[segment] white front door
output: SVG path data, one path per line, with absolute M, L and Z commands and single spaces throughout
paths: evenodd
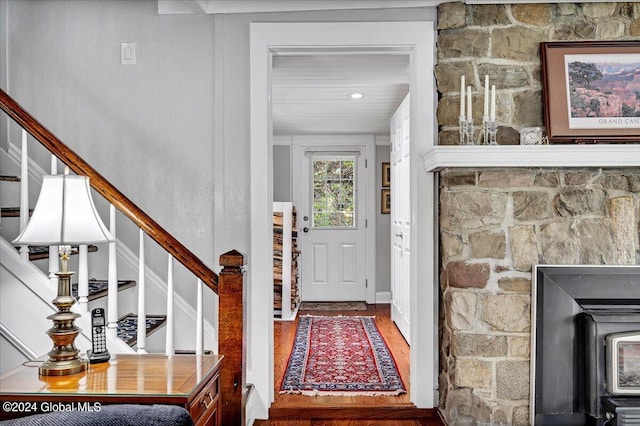
M 391 317 L 408 343 L 410 340 L 410 236 L 411 221 L 410 216 L 410 102 L 408 94 L 390 120 L 391 172 L 391 285 L 392 298 Z
M 300 162 L 302 199 L 300 205 L 298 228 L 301 232 L 302 262 L 301 276 L 303 301 L 366 301 L 366 271 L 365 191 L 366 186 L 365 171 L 365 152 L 361 152 L 361 148 L 342 146 L 339 151 L 319 150 L 315 147 L 303 147 Z

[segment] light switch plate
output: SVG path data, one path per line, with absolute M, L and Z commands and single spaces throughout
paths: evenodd
M 123 42 L 121 45 L 121 65 L 136 65 L 136 43 L 127 42 Z

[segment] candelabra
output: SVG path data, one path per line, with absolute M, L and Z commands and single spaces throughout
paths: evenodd
M 481 145 L 485 145 L 489 144 L 490 132 L 490 123 L 489 118 L 486 114 L 484 117 L 483 115 L 482 130 Z
M 461 116 L 459 119 L 459 125 L 460 145 L 475 145 L 474 136 L 474 128 L 472 119 Z
M 482 133 L 481 145 L 497 145 L 497 141 L 496 137 L 497 133 L 497 125 L 495 119 L 491 120 L 488 116 L 483 116 Z
M 497 125 L 495 120 L 492 120 L 488 122 L 488 128 L 489 128 L 488 132 L 489 136 L 489 140 L 488 144 L 491 145 L 497 145 Z

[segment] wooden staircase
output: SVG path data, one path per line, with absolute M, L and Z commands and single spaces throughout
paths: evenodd
M 181 286 L 191 286 L 196 292 L 195 308 L 189 307 L 185 320 L 190 320 L 191 324 L 187 326 L 191 331 L 195 330 L 195 355 L 203 354 L 203 330 L 209 325 L 204 320 L 204 309 L 213 310 L 217 328 L 218 352 L 224 359 L 219 382 L 221 401 L 222 425 L 240 425 L 244 416 L 243 395 L 245 387 L 243 368 L 245 356 L 244 329 L 244 274 L 246 263 L 244 255 L 234 250 L 221 254 L 218 263 L 222 268 L 218 274 L 208 267 L 206 263 L 174 237 L 36 119 L 4 91 L 0 89 L 0 109 L 21 128 L 22 145 L 19 149 L 20 159 L 12 160 L 21 167 L 20 178 L 6 177 L 1 180 L 20 182 L 20 230 L 26 226 L 29 208 L 26 202 L 28 198 L 29 162 L 28 149 L 29 135 L 51 153 L 52 174 L 57 174 L 57 166 L 60 162 L 73 173 L 87 177 L 91 188 L 108 203 L 110 220 L 109 231 L 116 237 L 116 215 L 120 215 L 136 227 L 139 233 L 138 270 L 138 306 L 141 317 L 150 317 L 145 310 L 145 284 L 144 239 L 153 240 L 168 258 L 166 286 L 152 294 L 165 298 L 167 307 L 165 346 L 165 356 L 172 356 L 178 353 L 174 346 L 175 334 L 174 302 L 173 264 L 179 262 L 193 277 L 193 283 L 187 282 Z M 109 281 L 111 289 L 107 297 L 108 303 L 107 315 L 108 331 L 113 335 L 119 327 L 119 319 L 133 325 L 132 314 L 120 318 L 116 317 L 118 301 L 117 292 L 123 290 L 116 283 L 117 243 L 109 243 L 108 257 Z M 33 266 L 25 264 L 31 256 L 49 257 L 47 250 L 32 249 L 20 251 L 20 256 L 11 257 L 12 267 L 19 269 L 28 280 L 15 284 L 31 288 L 32 281 L 38 281 L 39 291 L 50 291 Z M 86 260 L 85 246 L 80 246 L 78 275 L 80 283 L 80 310 L 86 313 L 79 320 L 85 321 L 88 302 Z M 204 306 L 203 291 L 213 291 L 217 296 L 213 306 Z M 146 337 L 145 327 L 140 327 L 136 339 L 140 347 Z M 3 212 L 8 217 L 16 217 L 16 210 L 11 208 Z M 155 328 L 162 326 L 163 320 L 155 317 L 154 324 Z M 49 272 L 55 272 L 54 259 L 50 259 Z M 17 141 L 8 140 L 9 145 L 15 148 Z M 13 299 L 2 297 L 5 302 L 14 303 Z M 16 287 L 16 298 L 22 288 Z M 127 336 L 127 340 L 133 343 L 133 336 Z M 4 251 L 10 247 L 3 241 Z M 195 317 L 189 317 L 191 311 L 195 312 Z M 20 318 L 12 317 L 18 324 Z M 163 284 L 155 282 L 156 287 Z

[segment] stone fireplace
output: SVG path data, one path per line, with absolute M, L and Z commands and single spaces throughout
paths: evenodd
M 627 169 L 451 169 L 440 172 L 441 343 L 440 363 L 441 369 L 440 380 L 441 402 L 450 424 L 529 424 L 532 266 L 538 264 L 561 265 L 590 264 L 632 265 L 640 263 L 638 224 L 640 220 L 640 167 Z
M 538 264 L 563 265 L 640 265 L 640 167 L 571 167 L 569 162 L 560 167 L 494 168 L 445 168 L 439 171 L 440 298 L 440 404 L 450 425 L 529 425 L 532 266 Z M 438 54 L 436 76 L 439 99 L 437 112 L 439 145 L 454 145 L 458 143 L 459 81 L 464 74 L 475 93 L 481 92 L 485 73 L 496 83 L 497 99 L 498 144 L 517 145 L 521 128 L 543 126 L 542 88 L 540 78 L 539 43 L 543 41 L 572 40 L 637 39 L 640 34 L 640 3 L 630 2 L 511 4 L 468 4 L 452 2 L 438 5 Z M 474 96 L 475 123 L 481 122 L 482 96 Z

